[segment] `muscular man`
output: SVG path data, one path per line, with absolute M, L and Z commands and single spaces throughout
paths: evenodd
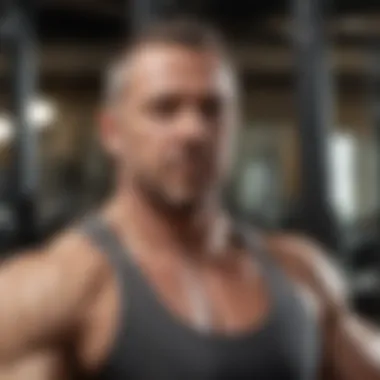
M 221 188 L 228 175 L 234 137 L 237 132 L 238 108 L 234 74 L 227 54 L 216 35 L 205 27 L 192 22 L 168 22 L 148 30 L 136 39 L 122 54 L 112 69 L 100 123 L 101 140 L 116 165 L 114 193 L 102 210 L 65 232 L 38 251 L 25 253 L 3 263 L 0 270 L 0 380 L 49 380 L 93 378 L 115 380 L 244 379 L 283 380 L 380 380 L 379 333 L 361 321 L 348 308 L 343 280 L 317 246 L 302 238 L 277 233 L 269 235 L 235 224 L 223 210 L 220 201 Z

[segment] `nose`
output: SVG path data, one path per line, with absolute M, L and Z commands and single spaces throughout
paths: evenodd
M 208 139 L 210 134 L 209 131 L 208 124 L 203 115 L 198 110 L 190 109 L 183 112 L 182 116 L 179 121 L 178 126 L 178 131 L 180 135 L 188 140 L 197 141 L 204 141 Z

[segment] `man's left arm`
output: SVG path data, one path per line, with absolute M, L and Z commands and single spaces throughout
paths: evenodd
M 283 236 L 270 239 L 272 251 L 281 262 L 286 271 L 299 283 L 308 287 L 314 294 L 321 305 L 322 315 L 320 319 L 324 337 L 323 356 L 325 372 L 321 380 L 380 380 L 380 330 L 371 325 L 362 319 L 350 308 L 348 300 L 348 289 L 345 284 L 344 277 L 339 271 L 338 267 L 333 264 L 322 248 L 306 239 L 298 237 L 283 235 Z

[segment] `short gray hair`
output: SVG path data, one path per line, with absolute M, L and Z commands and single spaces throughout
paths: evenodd
M 200 50 L 209 50 L 214 51 L 229 60 L 225 41 L 219 32 L 211 26 L 198 20 L 194 20 L 185 18 L 168 20 L 163 20 L 152 24 L 133 37 L 129 44 L 125 44 L 120 50 L 120 52 L 109 66 L 106 73 L 104 93 L 104 101 L 109 104 L 115 101 L 122 90 L 125 83 L 126 70 L 128 70 L 126 63 L 133 52 L 142 46 L 151 44 L 162 43 L 172 45 L 178 45 L 186 48 Z

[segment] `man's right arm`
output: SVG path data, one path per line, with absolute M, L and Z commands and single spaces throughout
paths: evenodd
M 40 251 L 21 254 L 0 264 L 0 363 L 8 363 L 40 348 L 56 345 L 73 335 L 80 324 L 88 304 L 97 290 L 97 274 L 99 261 L 84 237 L 74 232 L 67 234 Z

